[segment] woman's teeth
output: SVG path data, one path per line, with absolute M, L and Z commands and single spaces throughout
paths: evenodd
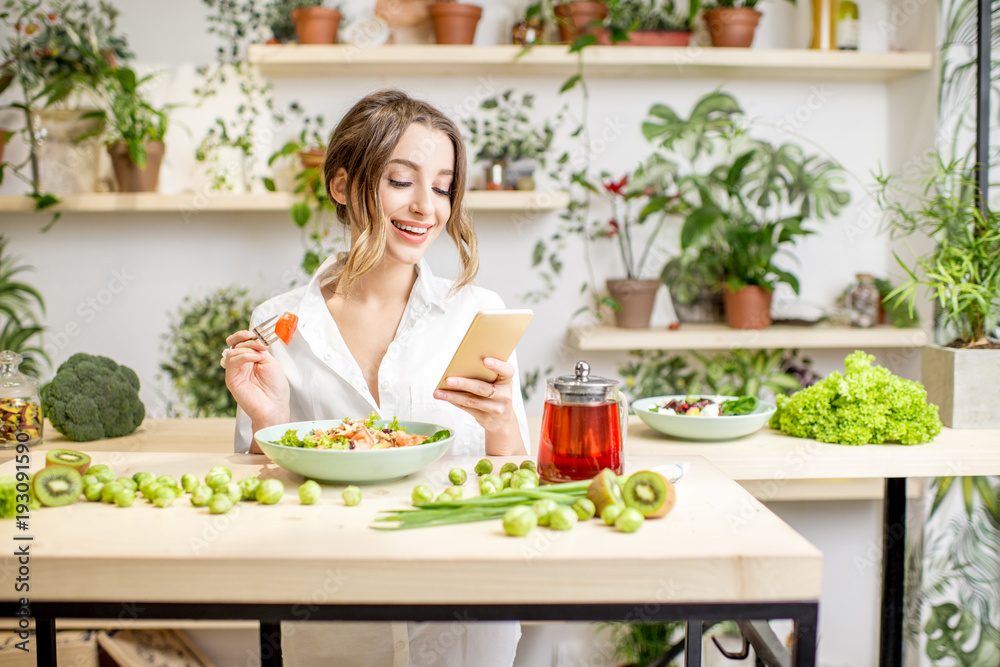
M 399 229 L 416 234 L 421 235 L 425 234 L 429 228 L 415 227 L 407 225 L 393 221 L 393 225 Z

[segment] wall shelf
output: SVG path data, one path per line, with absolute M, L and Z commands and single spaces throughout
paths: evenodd
M 721 324 L 682 324 L 679 330 L 663 328 L 637 329 L 623 329 L 615 327 L 575 327 L 570 329 L 567 336 L 568 342 L 574 348 L 586 351 L 616 351 L 640 349 L 695 350 L 796 348 L 803 349 L 858 349 L 919 347 L 929 341 L 926 332 L 920 329 L 905 329 L 883 326 L 868 329 L 847 327 L 774 325 L 765 330 L 745 330 L 733 329 Z
M 52 209 L 64 212 L 97 213 L 178 212 L 189 214 L 201 212 L 268 212 L 287 211 L 296 198 L 290 193 L 243 194 L 213 193 L 204 194 L 189 193 L 176 195 L 164 195 L 156 193 L 95 193 L 65 196 L 62 203 Z M 566 192 L 528 191 L 468 191 L 465 199 L 467 208 L 472 211 L 509 211 L 530 210 L 545 211 L 565 208 L 570 200 Z M 0 197 L 0 213 L 29 212 L 34 211 L 34 202 L 26 196 L 4 195 Z
M 929 52 L 860 52 L 795 49 L 758 49 L 679 47 L 638 47 L 617 45 L 588 47 L 584 53 L 587 75 L 600 77 L 737 78 L 742 79 L 801 80 L 884 81 L 932 69 L 934 56 Z M 490 74 L 499 75 L 568 76 L 576 72 L 577 57 L 568 53 L 566 46 L 536 46 L 525 52 L 518 46 L 478 46 L 403 45 L 363 48 L 346 45 L 251 45 L 248 58 L 267 76 L 441 76 Z

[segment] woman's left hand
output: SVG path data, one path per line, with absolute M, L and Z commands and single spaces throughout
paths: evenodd
M 434 397 L 448 402 L 472 415 L 486 432 L 486 454 L 491 455 L 513 455 L 526 453 L 512 402 L 513 382 L 515 370 L 511 364 L 494 358 L 485 358 L 483 366 L 499 375 L 493 383 L 471 378 L 451 377 L 446 378 L 447 390 L 437 389 L 434 393 Z

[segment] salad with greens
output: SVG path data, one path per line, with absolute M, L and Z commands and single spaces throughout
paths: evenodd
M 439 441 L 451 437 L 450 430 L 442 429 L 429 436 L 410 434 L 401 426 L 395 416 L 389 424 L 381 426 L 376 425 L 380 418 L 374 412 L 365 419 L 344 418 L 338 425 L 328 430 L 316 429 L 301 436 L 294 429 L 290 429 L 279 439 L 271 444 L 302 448 L 350 450 L 372 450 L 414 446 Z
M 683 399 L 673 399 L 650 407 L 648 411 L 670 415 L 699 416 L 714 417 L 744 415 L 752 413 L 759 406 L 759 401 L 756 397 L 748 396 L 734 399 L 720 400 L 720 397 L 710 397 L 688 396 Z

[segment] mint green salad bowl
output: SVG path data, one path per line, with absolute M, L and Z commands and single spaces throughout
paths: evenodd
M 264 428 L 255 433 L 254 437 L 261 450 L 279 466 L 289 471 L 320 482 L 340 484 L 367 484 L 396 480 L 416 472 L 436 461 L 448 450 L 454 440 L 454 430 L 451 437 L 436 442 L 405 447 L 361 451 L 347 450 L 301 448 L 275 444 L 289 429 L 294 429 L 300 438 L 316 429 L 328 430 L 340 424 L 343 420 L 317 420 L 288 423 Z M 399 425 L 409 433 L 428 436 L 447 427 L 423 422 L 399 421 Z M 388 425 L 389 420 L 375 422 L 376 427 Z
M 773 404 L 761 401 L 751 413 L 743 415 L 717 416 L 695 416 L 668 414 L 652 411 L 651 408 L 664 404 L 674 399 L 683 401 L 687 395 L 668 395 L 643 398 L 632 403 L 632 408 L 637 416 L 646 424 L 658 432 L 679 439 L 699 441 L 723 441 L 743 437 L 755 432 L 768 423 L 776 408 Z M 732 400 L 740 397 L 704 394 L 698 396 L 719 401 Z

